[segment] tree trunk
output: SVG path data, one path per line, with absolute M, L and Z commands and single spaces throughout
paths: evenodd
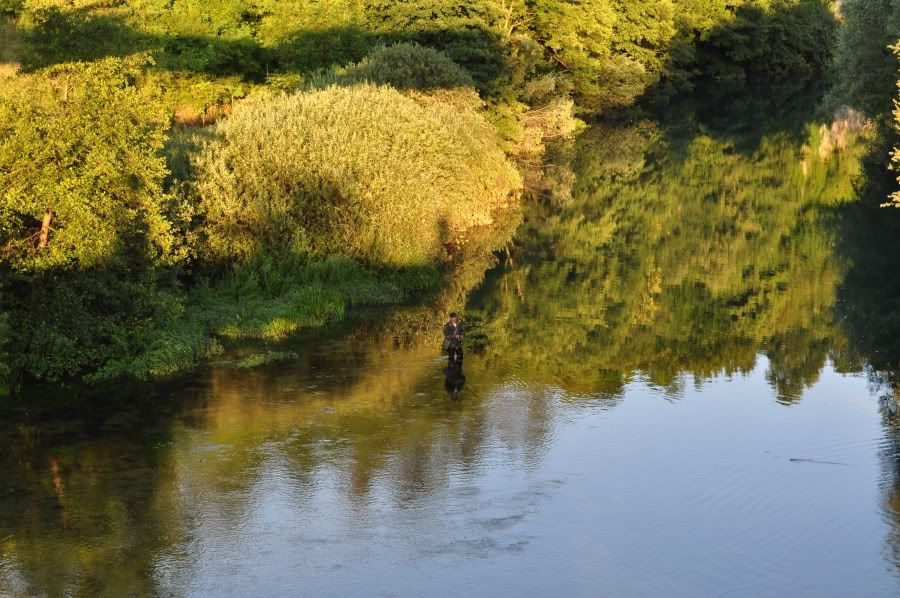
M 47 247 L 49 243 L 50 227 L 52 219 L 52 211 L 46 210 L 43 216 L 39 240 L 38 248 L 43 249 Z

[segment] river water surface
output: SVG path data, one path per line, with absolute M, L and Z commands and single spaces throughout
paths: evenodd
M 739 118 L 686 109 L 663 122 L 650 119 L 593 127 L 569 151 L 564 166 L 548 173 L 548 199 L 528 202 L 523 223 L 486 274 L 469 275 L 432 304 L 357 316 L 337 326 L 304 334 L 284 346 L 298 357 L 254 370 L 211 365 L 186 378 L 155 385 L 82 392 L 34 390 L 32 400 L 3 406 L 0 434 L 0 596 L 838 596 L 900 595 L 900 422 L 895 391 L 899 302 L 895 215 L 859 198 L 865 185 L 855 133 L 837 122 L 746 103 Z M 448 368 L 435 335 L 447 310 L 464 308 L 469 331 L 463 368 Z M 255 348 L 235 347 L 238 357 Z

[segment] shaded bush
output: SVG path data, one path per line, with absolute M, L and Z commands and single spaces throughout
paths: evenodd
M 389 46 L 384 46 L 377 48 L 361 61 L 342 68 L 333 68 L 311 79 L 310 83 L 316 87 L 325 87 L 331 84 L 346 85 L 365 83 L 388 85 L 400 90 L 414 90 L 423 91 L 462 88 L 475 88 L 475 83 L 470 74 L 442 52 L 413 43 L 399 43 Z
M 489 0 L 394 0 L 387 2 L 380 0 L 365 0 L 366 28 L 382 42 L 411 41 L 440 50 L 472 74 L 482 91 L 490 95 L 500 92 L 507 59 L 505 52 L 501 23 L 507 12 L 524 9 L 524 3 L 517 0 L 508 3 Z
M 835 85 L 832 93 L 835 104 L 847 104 L 864 111 L 870 116 L 875 117 L 885 114 L 891 109 L 897 78 L 897 62 L 889 47 L 900 39 L 900 5 L 893 0 L 844 0 L 841 5 L 842 25 L 838 32 L 834 64 Z
M 179 294 L 162 290 L 156 275 L 149 271 L 131 273 L 116 269 L 91 269 L 68 271 L 59 268 L 30 275 L 7 275 L 3 296 L 0 300 L 0 311 L 9 312 L 9 347 L 13 350 L 9 364 L 14 376 L 27 380 L 62 381 L 83 376 L 104 368 L 111 360 L 126 359 L 140 353 L 152 342 L 161 323 L 178 317 L 185 307 Z
M 748 3 L 736 9 L 734 19 L 726 21 L 709 33 L 708 38 L 699 45 L 700 66 L 705 73 L 714 78 L 728 78 L 779 81 L 795 78 L 807 78 L 824 72 L 831 66 L 837 23 L 829 6 L 820 0 L 775 0 L 770 6 L 760 3 Z
M 400 91 L 424 106 L 430 106 L 437 103 L 453 106 L 464 111 L 484 111 L 485 103 L 480 96 L 475 82 L 469 73 L 440 51 L 413 43 L 398 43 L 390 46 L 380 46 L 359 62 L 343 66 L 335 66 L 319 71 L 308 77 L 303 89 L 309 90 L 322 89 L 332 86 L 351 86 L 367 83 L 375 85 L 387 85 Z
M 241 103 L 228 120 L 218 124 L 219 143 L 211 144 L 198 163 L 198 188 L 205 219 L 205 252 L 212 260 L 246 259 L 265 252 L 324 255 L 343 254 L 374 265 L 397 266 L 424 265 L 442 260 L 445 245 L 462 241 L 468 228 L 491 223 L 496 210 L 510 206 L 520 185 L 519 175 L 497 147 L 495 133 L 479 114 L 438 103 L 426 107 L 389 88 L 367 85 L 257 98 Z

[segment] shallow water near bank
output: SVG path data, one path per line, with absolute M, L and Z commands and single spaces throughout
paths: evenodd
M 295 357 L 254 369 L 207 368 L 185 378 L 154 385 L 105 389 L 89 400 L 70 390 L 4 406 L 0 429 L 0 595 L 147 596 L 549 595 L 676 596 L 895 596 L 900 590 L 900 438 L 895 393 L 895 260 L 884 241 L 896 237 L 892 215 L 865 206 L 859 195 L 860 155 L 850 139 L 840 153 L 824 146 L 831 123 L 773 113 L 774 121 L 719 124 L 688 110 L 673 120 L 599 125 L 581 139 L 571 162 L 574 183 L 565 201 L 531 205 L 516 237 L 482 283 L 466 289 L 469 345 L 462 370 L 448 369 L 436 336 L 446 304 L 374 313 L 298 337 L 277 349 Z

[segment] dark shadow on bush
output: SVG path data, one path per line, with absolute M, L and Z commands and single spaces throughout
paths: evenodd
M 800 0 L 794 5 L 784 0 L 777 0 L 769 10 L 757 6 L 743 5 L 734 10 L 734 17 L 700 36 L 682 21 L 669 49 L 669 60 L 660 81 L 643 95 L 640 102 L 650 104 L 661 114 L 682 112 L 686 102 L 697 107 L 687 110 L 714 134 L 720 133 L 743 137 L 748 126 L 753 129 L 746 143 L 738 144 L 750 148 L 755 146 L 762 132 L 779 131 L 816 111 L 817 96 L 824 91 L 824 75 L 831 65 L 837 23 L 831 10 L 821 0 Z
M 776 0 L 768 11 L 758 6 L 746 5 L 737 8 L 734 20 L 714 29 L 706 39 L 696 44 L 699 63 L 703 65 L 702 78 L 714 80 L 732 79 L 752 81 L 804 78 L 823 73 L 830 66 L 837 23 L 834 14 L 826 4 L 818 0 L 805 0 L 789 6 L 782 0 Z

